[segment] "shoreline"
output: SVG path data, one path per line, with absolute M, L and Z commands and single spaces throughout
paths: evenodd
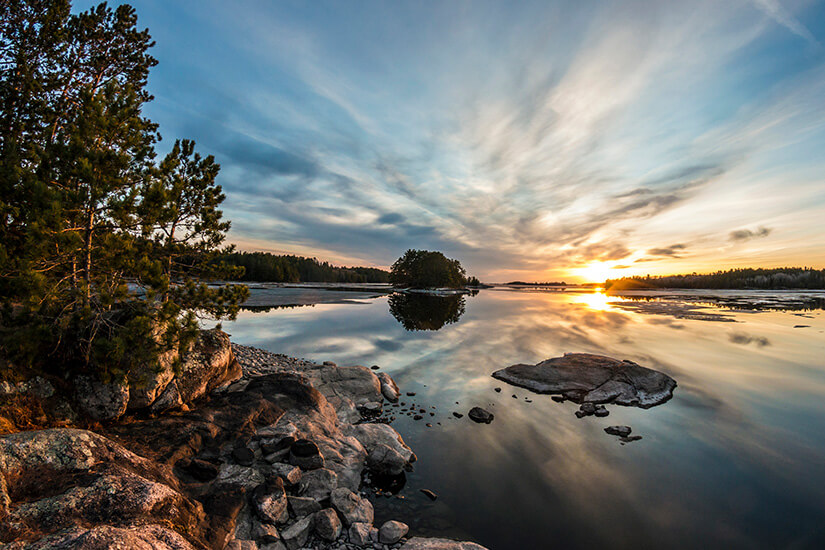
M 238 550 L 359 550 L 487 550 L 476 543 L 410 536 L 406 524 L 392 520 L 373 526 L 374 511 L 370 498 L 372 476 L 401 476 L 417 459 L 398 432 L 380 418 L 384 405 L 397 402 L 401 392 L 388 374 L 360 366 L 340 367 L 331 362 L 321 364 L 232 342 L 224 335 L 224 346 L 210 353 L 228 359 L 227 371 L 235 374 L 200 398 L 154 415 L 128 415 L 119 421 L 91 425 L 86 429 L 63 427 L 18 432 L 0 437 L 0 540 L 15 550 L 58 547 L 95 548 L 103 540 L 118 540 L 129 546 L 187 550 L 199 548 Z M 181 388 L 188 382 L 180 373 L 175 380 Z

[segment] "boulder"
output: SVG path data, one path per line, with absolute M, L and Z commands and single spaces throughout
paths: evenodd
M 362 522 L 355 522 L 349 527 L 348 534 L 349 542 L 359 546 L 365 546 L 371 543 L 370 534 L 372 526 L 371 524 Z
M 310 497 L 288 496 L 287 499 L 290 512 L 296 518 L 301 518 L 315 513 L 321 510 L 320 504 L 314 499 Z
M 312 498 L 318 501 L 322 501 L 330 497 L 330 495 L 337 486 L 337 474 L 333 471 L 325 468 L 321 468 L 304 473 L 299 483 L 299 487 L 298 491 L 299 495 Z
M 311 533 L 314 519 L 313 516 L 307 516 L 294 523 L 281 532 L 281 538 L 289 550 L 297 550 L 305 545 Z
M 253 501 L 257 514 L 263 521 L 274 524 L 284 523 L 289 517 L 287 509 L 288 501 L 284 490 L 283 483 L 279 477 L 274 482 L 270 482 L 259 485 L 253 492 Z
M 362 497 L 350 490 L 345 488 L 340 488 L 333 490 L 330 496 L 332 506 L 343 518 L 346 525 L 350 526 L 356 522 L 372 524 L 374 517 L 374 510 L 372 505 L 367 499 Z
M 396 544 L 400 539 L 406 535 L 409 530 L 408 525 L 398 521 L 391 520 L 384 523 L 379 530 L 379 542 L 383 544 Z
M 104 382 L 94 375 L 78 375 L 73 381 L 75 392 L 75 400 L 80 411 L 93 420 L 110 421 L 120 418 L 126 411 L 129 400 L 129 386 L 124 382 L 120 381 Z
M 468 412 L 468 417 L 472 420 L 477 423 L 484 423 L 488 424 L 492 422 L 494 418 L 494 415 L 488 411 L 480 407 L 474 407 Z
M 286 485 L 294 485 L 298 483 L 303 475 L 301 469 L 296 466 L 284 463 L 274 463 L 271 467 L 272 473 L 283 480 Z
M 390 375 L 384 372 L 381 372 L 376 375 L 380 383 L 380 387 L 383 397 L 389 401 L 394 403 L 398 401 L 400 396 L 400 391 L 397 385 Z
M 337 514 L 331 507 L 317 512 L 314 516 L 314 528 L 316 535 L 325 540 L 330 541 L 336 540 L 340 535 L 342 530 L 342 526 Z
M 613 403 L 621 405 L 648 408 L 665 402 L 671 398 L 676 385 L 675 380 L 663 373 L 639 365 L 629 360 L 620 360 L 598 355 L 578 353 L 569 353 L 561 357 L 553 358 L 534 365 L 517 364 L 493 373 L 493 377 L 537 393 L 561 393 L 567 398 L 580 403 Z
M 379 444 L 374 447 L 367 457 L 367 465 L 371 472 L 381 475 L 388 475 L 393 476 L 401 474 L 404 470 L 408 462 L 398 451 L 384 444 Z
M 400 436 L 391 426 L 381 423 L 371 423 L 354 425 L 347 428 L 348 434 L 353 436 L 359 441 L 369 455 L 380 445 L 384 445 L 392 449 L 402 456 L 407 463 L 413 463 L 416 459 L 415 455 L 412 451 L 403 441 Z
M 195 550 L 191 543 L 179 534 L 163 526 L 157 525 L 145 525 L 126 527 L 115 527 L 107 525 L 101 525 L 90 529 L 74 529 L 32 544 L 21 542 L 14 543 L 8 546 L 9 550 L 30 550 L 52 548 L 82 550 L 126 549 L 135 550 Z
M 254 540 L 260 543 L 272 543 L 280 541 L 280 534 L 275 526 L 264 522 L 254 521 L 250 535 Z

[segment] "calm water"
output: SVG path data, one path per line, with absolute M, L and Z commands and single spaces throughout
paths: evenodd
M 825 548 L 825 317 L 820 309 L 805 311 L 702 310 L 726 314 L 737 322 L 687 320 L 613 306 L 605 295 L 552 292 L 488 290 L 462 301 L 410 303 L 388 296 L 264 312 L 242 312 L 236 322 L 223 324 L 235 341 L 278 352 L 341 364 L 378 365 L 392 374 L 403 390 L 418 393 L 405 399 L 437 413 L 417 423 L 404 415 L 393 424 L 420 458 L 397 497 L 376 497 L 376 522 L 392 517 L 408 522 L 415 534 L 467 538 L 497 550 L 593 547 Z M 533 363 L 568 352 L 590 352 L 631 360 L 667 373 L 679 382 L 672 401 L 649 410 L 609 406 L 610 417 L 576 419 L 572 402 L 561 404 L 490 378 L 492 371 L 520 362 Z M 495 412 L 495 421 L 489 426 L 452 418 L 451 411 L 465 413 L 476 404 Z M 625 445 L 602 431 L 610 424 L 629 424 L 643 440 Z M 433 503 L 418 491 L 425 487 L 440 495 Z

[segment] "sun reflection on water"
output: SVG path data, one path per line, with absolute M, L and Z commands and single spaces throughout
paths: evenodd
M 595 311 L 606 311 L 612 309 L 611 302 L 615 302 L 617 298 L 613 296 L 609 296 L 604 293 L 603 289 L 597 289 L 591 293 L 571 294 L 570 296 L 573 303 L 584 305 Z

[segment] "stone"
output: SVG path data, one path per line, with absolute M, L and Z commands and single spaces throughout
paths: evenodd
M 379 530 L 379 542 L 383 544 L 396 544 L 402 537 L 406 535 L 409 530 L 409 526 L 401 522 L 392 520 L 384 523 Z
M 312 498 L 318 501 L 322 501 L 330 497 L 331 492 L 337 488 L 338 477 L 335 471 L 324 468 L 320 468 L 304 473 L 299 483 L 298 492 L 300 496 L 304 496 Z
M 494 388 L 494 390 L 496 393 L 500 393 L 502 390 L 502 388 L 501 387 L 498 387 Z
M 372 524 L 374 517 L 374 510 L 372 505 L 367 499 L 362 497 L 350 490 L 345 488 L 338 488 L 333 490 L 330 497 L 332 506 L 341 516 L 344 520 L 345 524 L 349 526 L 357 522 Z
M 297 550 L 305 545 L 308 540 L 312 530 L 313 524 L 313 516 L 309 516 L 300 519 L 281 532 L 281 538 L 289 550 Z
M 619 360 L 604 356 L 580 353 L 569 353 L 561 357 L 552 358 L 535 365 L 518 364 L 493 372 L 493 377 L 517 386 L 526 388 L 536 393 L 560 393 L 576 402 L 603 403 L 611 402 L 621 405 L 647 408 L 661 404 L 670 399 L 677 384 L 670 376 L 627 360 Z
M 628 426 L 617 425 L 604 428 L 604 431 L 609 434 L 621 437 L 626 437 L 630 435 L 632 428 Z
M 594 414 L 596 409 L 595 404 L 594 404 L 590 402 L 584 402 L 580 407 L 581 412 L 582 412 L 586 415 L 590 415 Z
M 290 496 L 287 497 L 289 509 L 292 515 L 297 518 L 301 518 L 315 513 L 321 510 L 320 504 L 314 499 L 310 497 Z
M 605 417 L 609 415 L 609 411 L 602 405 L 597 405 L 595 411 L 594 410 L 594 415 L 598 417 Z
M 255 459 L 255 455 L 252 450 L 245 446 L 240 446 L 242 447 L 237 447 L 232 450 L 231 455 L 234 461 L 239 464 L 243 466 L 250 466 L 254 463 Z
M 96 376 L 80 375 L 74 378 L 75 398 L 79 410 L 93 420 L 104 421 L 111 421 L 120 418 L 126 411 L 129 400 L 129 388 L 126 383 L 117 381 L 106 383 L 100 380 Z
M 261 484 L 254 491 L 252 497 L 256 513 L 263 521 L 274 524 L 284 523 L 288 520 L 287 499 L 281 479 L 276 479 L 274 482 Z
M 370 471 L 377 474 L 394 476 L 402 473 L 409 462 L 395 449 L 383 444 L 377 444 L 368 455 L 366 463 Z
M 276 527 L 268 523 L 264 523 L 255 521 L 251 531 L 251 537 L 259 543 L 272 543 L 280 540 L 280 535 Z
M 461 417 L 462 419 L 464 415 L 460 413 L 456 412 L 454 412 L 452 413 L 454 417 L 460 419 Z
M 347 434 L 352 436 L 361 443 L 368 455 L 379 445 L 385 445 L 396 451 L 400 455 L 404 458 L 407 463 L 415 463 L 416 457 L 410 448 L 406 445 L 401 437 L 391 426 L 381 423 L 369 423 L 350 426 L 347 429 Z
M 401 546 L 399 550 L 487 550 L 486 548 L 476 543 L 456 541 L 448 539 L 432 538 L 420 538 L 416 537 L 410 539 Z
M 468 412 L 468 417 L 472 420 L 477 423 L 484 423 L 488 424 L 492 422 L 494 418 L 494 415 L 488 411 L 480 407 L 474 407 Z
M 316 534 L 321 538 L 327 541 L 334 541 L 340 536 L 342 529 L 342 524 L 336 512 L 331 507 L 317 512 L 314 516 L 314 529 Z
M 366 546 L 371 542 L 370 535 L 370 531 L 373 525 L 363 522 L 355 522 L 349 527 L 348 534 L 349 542 L 359 546 Z
M 368 402 L 361 406 L 360 409 L 365 416 L 375 416 L 380 414 L 382 410 L 383 406 L 380 402 Z
M 301 469 L 290 464 L 282 463 L 273 463 L 271 467 L 273 474 L 282 479 L 286 485 L 294 485 L 298 483 L 302 477 L 302 473 Z
M 626 436 L 620 437 L 620 439 L 623 443 L 627 443 L 640 440 L 642 439 L 642 436 L 637 435 L 634 435 L 630 436 Z
M 380 383 L 381 392 L 384 398 L 393 403 L 398 402 L 400 395 L 400 391 L 396 383 L 388 373 L 382 372 L 377 374 L 377 377 Z

